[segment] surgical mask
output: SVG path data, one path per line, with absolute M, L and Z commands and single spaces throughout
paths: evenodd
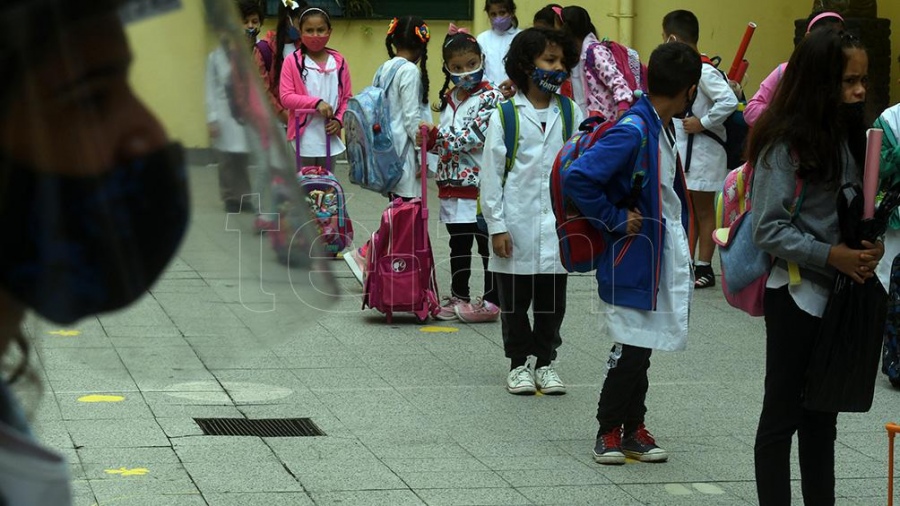
M 6 172 L 5 189 L 0 190 L 0 227 L 10 244 L 0 249 L 0 288 L 44 318 L 60 324 L 68 324 L 91 315 L 123 308 L 143 295 L 158 278 L 174 255 L 186 231 L 189 215 L 188 191 L 183 150 L 180 145 L 172 144 L 155 153 L 128 162 L 97 176 L 73 176 L 42 172 L 6 157 L 0 158 L 0 170 Z
M 258 35 L 260 31 L 258 27 L 253 27 L 251 28 L 245 28 L 245 35 L 249 38 L 255 41 L 255 40 Z
M 330 38 L 330 35 L 317 36 L 319 35 L 302 35 L 301 40 L 303 45 L 310 51 L 314 53 L 317 53 L 323 50 L 326 46 Z
M 536 85 L 541 90 L 547 93 L 557 93 L 561 86 L 568 78 L 568 73 L 564 71 L 557 71 L 535 68 L 531 78 Z
M 503 16 L 491 19 L 491 24 L 493 29 L 498 32 L 505 32 L 511 28 L 513 23 L 513 19 L 512 16 Z
M 466 90 L 470 91 L 477 87 L 482 82 L 484 74 L 483 65 L 477 69 L 469 72 L 459 73 L 449 73 L 451 82 L 456 86 Z

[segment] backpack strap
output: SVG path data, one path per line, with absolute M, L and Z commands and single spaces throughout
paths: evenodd
M 557 102 L 560 109 L 563 121 L 563 143 L 567 142 L 573 135 L 575 126 L 574 123 L 574 102 L 567 97 L 556 94 Z
M 638 130 L 641 136 L 641 145 L 642 147 L 645 143 L 649 134 L 645 121 L 641 117 L 636 114 L 630 114 L 626 113 L 619 121 L 618 124 L 628 125 Z M 645 174 L 639 170 L 640 166 L 640 149 L 636 158 L 631 177 L 631 184 L 634 185 L 636 180 L 639 176 L 643 179 L 645 178 Z
M 405 62 L 398 62 L 387 70 L 385 75 L 382 75 L 381 69 L 377 72 L 374 80 L 373 81 L 373 85 L 386 90 L 391 84 L 399 69 L 403 66 Z
M 499 104 L 501 124 L 504 130 L 504 144 L 506 148 L 506 160 L 502 184 L 504 187 L 509 172 L 510 172 L 517 154 L 520 128 L 519 119 L 516 109 L 516 105 L 512 97 L 508 100 L 504 101 Z
M 273 63 L 273 52 L 269 44 L 268 40 L 264 39 L 257 42 L 256 47 L 259 51 L 261 56 L 267 72 L 271 72 Z
M 792 207 L 792 218 L 798 215 L 804 199 L 806 191 L 806 186 L 804 180 L 796 176 L 796 181 L 794 197 L 794 203 Z M 798 263 L 789 261 L 788 264 L 789 283 L 792 287 L 801 284 L 801 278 Z

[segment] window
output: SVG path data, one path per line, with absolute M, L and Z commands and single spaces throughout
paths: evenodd
M 372 15 L 360 14 L 355 11 L 351 17 L 373 19 L 388 19 L 398 16 L 413 14 L 428 19 L 472 20 L 474 16 L 473 0 L 367 0 L 372 10 Z M 334 17 L 344 17 L 348 6 L 350 2 L 362 2 L 362 0 L 305 0 L 310 7 L 320 7 Z M 277 16 L 282 0 L 266 0 L 267 16 Z

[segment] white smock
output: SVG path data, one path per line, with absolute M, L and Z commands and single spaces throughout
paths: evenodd
M 334 57 L 330 53 L 327 60 L 322 67 L 309 56 L 305 56 L 304 66 L 306 71 L 305 83 L 308 91 L 308 95 L 319 98 L 336 110 L 339 104 L 339 79 L 337 63 Z M 312 116 L 301 137 L 300 150 L 301 156 L 311 158 L 325 157 L 327 154 L 325 140 L 325 118 L 317 114 Z M 345 147 L 339 136 L 331 136 L 331 148 L 330 155 L 334 156 L 345 152 Z

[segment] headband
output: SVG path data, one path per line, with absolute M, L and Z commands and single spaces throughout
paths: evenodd
M 810 33 L 814 25 L 821 20 L 827 18 L 835 18 L 842 23 L 844 22 L 844 18 L 839 14 L 835 12 L 826 11 L 821 13 L 813 18 L 808 24 L 806 34 Z
M 316 7 L 310 7 L 306 9 L 300 14 L 300 18 L 302 18 L 308 14 L 312 12 L 318 12 L 322 14 L 330 21 L 330 17 L 328 13 L 324 10 L 320 8 Z

